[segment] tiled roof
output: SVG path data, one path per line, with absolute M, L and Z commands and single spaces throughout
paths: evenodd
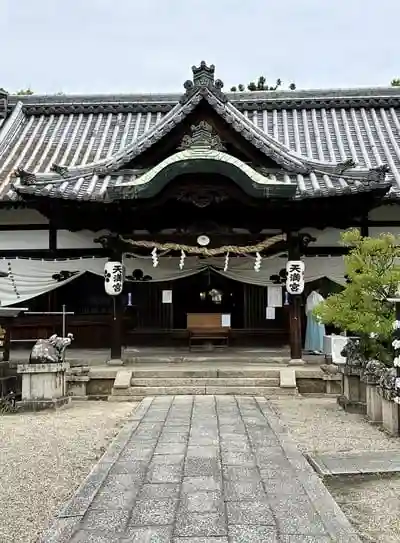
M 268 153 L 276 152 L 278 157 L 287 160 L 282 166 L 286 173 L 276 171 L 277 178 L 284 176 L 286 181 L 298 183 L 297 198 L 361 190 L 362 183 L 351 176 L 366 175 L 366 170 L 386 163 L 390 170 L 387 180 L 393 182 L 392 197 L 400 190 L 400 88 L 345 90 L 227 93 L 222 107 L 220 102 L 215 106 L 232 118 L 237 130 L 252 134 L 260 145 L 266 146 Z M 14 200 L 18 198 L 13 188 L 12 172 L 19 168 L 36 174 L 40 181 L 35 190 L 53 196 L 67 198 L 91 198 L 106 193 L 108 189 L 132 173 L 114 173 L 111 166 L 123 167 L 130 152 L 134 152 L 174 116 L 188 108 L 196 96 L 189 96 L 181 105 L 182 95 L 34 96 L 8 98 L 10 114 L 0 127 L 0 198 Z M 69 167 L 71 179 L 61 179 L 50 172 L 53 163 Z M 351 158 L 359 167 L 338 177 L 336 165 Z M 30 192 L 33 187 L 24 187 L 23 192 Z

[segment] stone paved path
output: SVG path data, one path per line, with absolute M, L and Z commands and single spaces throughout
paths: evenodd
M 361 543 L 355 532 L 316 474 L 295 446 L 268 401 L 262 398 L 223 396 L 165 396 L 144 399 L 127 424 L 72 499 L 62 510 L 42 539 L 42 543 L 240 543 L 278 542 L 283 543 Z

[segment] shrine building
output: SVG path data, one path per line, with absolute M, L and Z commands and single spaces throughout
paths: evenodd
M 349 228 L 359 228 L 363 236 L 400 231 L 400 88 L 334 90 L 226 92 L 222 81 L 215 78 L 215 68 L 203 62 L 192 70 L 180 94 L 15 96 L 0 92 L 0 304 L 30 308 L 28 313 L 13 320 L 11 332 L 13 342 L 61 333 L 62 307 L 67 313 L 67 331 L 74 333 L 76 346 L 84 348 L 112 348 L 112 357 L 119 357 L 122 346 L 148 345 L 185 346 L 195 340 L 190 331 L 203 329 L 198 338 L 238 346 L 278 347 L 290 344 L 293 358 L 300 358 L 304 333 L 304 296 L 318 286 L 325 295 L 346 284 L 340 233 Z M 289 296 L 285 286 L 286 261 L 304 261 L 304 293 Z M 105 292 L 104 271 L 107 261 L 123 263 L 125 275 L 121 294 L 110 296 Z

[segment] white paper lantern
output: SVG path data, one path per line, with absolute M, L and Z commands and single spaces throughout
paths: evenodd
M 121 262 L 115 261 L 110 261 L 105 264 L 104 272 L 105 290 L 108 295 L 112 296 L 116 296 L 122 293 L 123 287 L 123 279 L 124 281 L 123 272 L 123 266 Z
M 294 295 L 301 294 L 304 290 L 304 279 L 305 265 L 303 261 L 299 260 L 294 261 L 288 261 L 286 267 L 287 274 L 286 283 L 286 289 L 288 293 Z

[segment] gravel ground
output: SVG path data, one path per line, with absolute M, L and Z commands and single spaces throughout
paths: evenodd
M 47 412 L 0 416 L 0 509 L 1 513 L 0 532 L 0 543 L 33 543 L 60 507 L 73 493 L 96 462 L 136 405 L 132 403 L 83 402 L 74 402 L 71 407 L 55 412 Z
M 389 437 L 377 427 L 372 426 L 359 415 L 347 413 L 337 406 L 335 398 L 286 398 L 271 400 L 274 406 L 291 432 L 292 436 L 301 450 L 308 453 L 393 450 L 400 452 L 400 438 Z M 400 476 L 390 477 L 345 477 L 325 482 L 328 488 L 349 519 L 358 530 L 363 541 L 370 543 L 400 543 Z

